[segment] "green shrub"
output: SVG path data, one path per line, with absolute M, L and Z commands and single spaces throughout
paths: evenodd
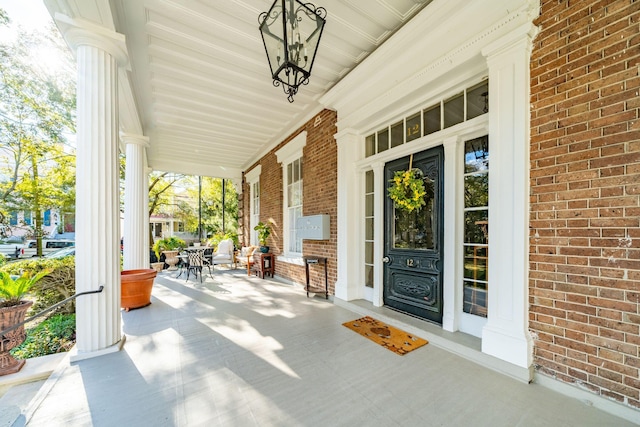
M 29 315 L 34 314 L 47 308 L 75 294 L 75 257 L 72 256 L 60 259 L 35 258 L 9 263 L 0 268 L 0 270 L 5 271 L 11 274 L 18 275 L 25 271 L 29 271 L 36 273 L 45 270 L 51 270 L 51 272 L 45 276 L 32 287 L 30 293 L 35 299 L 33 306 L 31 307 Z M 75 300 L 73 300 L 54 311 L 51 315 L 56 314 L 68 314 L 75 313 Z
M 75 319 L 75 314 L 68 314 L 64 315 L 56 315 L 42 322 L 34 328 L 26 330 L 27 337 L 24 342 L 19 346 L 9 352 L 17 359 L 25 359 L 63 352 L 69 351 L 75 343 L 75 332 L 76 328 Z
M 4 266 L 2 265 L 6 264 L 6 256 L 5 258 L 4 254 L 0 254 L 0 266 Z

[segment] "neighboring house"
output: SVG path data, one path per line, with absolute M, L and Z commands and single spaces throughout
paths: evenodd
M 51 209 L 43 211 L 42 221 L 43 237 L 50 238 L 58 237 L 65 234 L 65 238 L 69 238 L 73 239 L 73 234 L 75 231 L 75 214 L 64 214 L 57 210 Z M 2 229 L 3 234 L 23 238 L 33 236 L 34 214 L 28 211 L 15 211 L 10 213 L 8 226 Z
M 367 300 L 371 306 L 388 306 L 440 325 L 444 330 L 477 336 L 482 352 L 506 363 L 509 375 L 562 389 L 564 382 L 630 408 L 640 409 L 640 130 L 639 123 L 640 3 L 629 1 L 592 2 L 540 1 L 514 1 L 507 16 L 482 1 L 459 0 L 420 13 L 320 99 L 326 108 L 245 171 L 241 204 L 244 244 L 255 243 L 253 228 L 258 221 L 270 222 L 274 231 L 268 243 L 276 257 L 276 275 L 299 284 L 304 282 L 303 255 L 328 256 L 330 289 L 335 301 Z M 386 192 L 392 175 L 413 166 L 427 177 L 427 205 L 417 214 L 406 214 L 395 209 Z M 331 238 L 320 241 L 300 240 L 295 224 L 299 216 L 329 214 Z
M 187 232 L 185 230 L 183 221 L 174 218 L 169 215 L 158 214 L 160 215 L 152 215 L 149 220 L 150 224 L 150 230 L 154 240 L 175 236 L 180 238 L 188 242 L 190 242 L 197 239 L 197 235 L 193 233 Z

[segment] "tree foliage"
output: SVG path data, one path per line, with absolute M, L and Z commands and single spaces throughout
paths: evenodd
M 33 212 L 35 221 L 33 235 L 40 237 L 42 212 L 47 209 L 72 210 L 75 203 L 75 151 L 67 142 L 68 135 L 75 133 L 75 80 L 73 60 L 53 25 L 46 33 L 27 33 L 21 30 L 13 42 L 0 42 L 0 224 L 7 225 L 10 212 L 17 211 Z M 56 57 L 64 58 L 63 65 L 54 69 L 43 62 L 43 52 L 55 52 Z M 5 11 L 0 12 L 0 25 L 8 25 L 9 21 Z
M 165 215 L 181 221 L 185 226 L 184 231 L 197 236 L 199 225 L 199 193 L 201 197 L 203 238 L 219 234 L 237 234 L 238 204 L 238 197 L 235 188 L 230 180 L 225 180 L 224 215 L 224 228 L 223 223 L 222 202 L 223 198 L 222 185 L 223 180 L 219 178 L 202 177 L 199 184 L 198 177 L 160 172 L 154 172 L 150 175 L 149 188 L 149 215 Z M 201 191 L 198 190 L 201 184 Z
M 188 178 L 184 175 L 155 171 L 151 173 L 149 183 L 149 216 L 156 214 L 169 214 L 173 213 L 174 209 L 179 206 L 175 199 L 176 191 Z
M 202 219 L 204 235 L 227 234 L 237 234 L 238 206 L 238 199 L 236 190 L 233 184 L 230 180 L 224 180 L 224 225 L 223 221 L 223 180 L 219 178 L 203 177 L 202 182 Z

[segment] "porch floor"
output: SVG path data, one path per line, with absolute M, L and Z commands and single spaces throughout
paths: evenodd
M 214 276 L 203 283 L 173 278 L 175 274 L 161 273 L 156 280 L 151 306 L 122 313 L 126 343 L 122 351 L 70 364 L 66 361 L 54 372 L 19 423 L 31 426 L 287 426 L 552 426 L 630 426 L 634 424 L 536 384 L 526 384 L 485 368 L 431 344 L 400 357 L 341 326 L 343 322 L 358 318 L 359 314 L 319 298 L 306 298 L 301 287 L 246 276 L 246 272 L 216 269 Z

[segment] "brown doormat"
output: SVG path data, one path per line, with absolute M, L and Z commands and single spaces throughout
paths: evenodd
M 366 315 L 365 317 L 344 323 L 343 325 L 363 336 L 400 355 L 403 355 L 428 343 L 428 341 L 410 334 L 381 322 Z

